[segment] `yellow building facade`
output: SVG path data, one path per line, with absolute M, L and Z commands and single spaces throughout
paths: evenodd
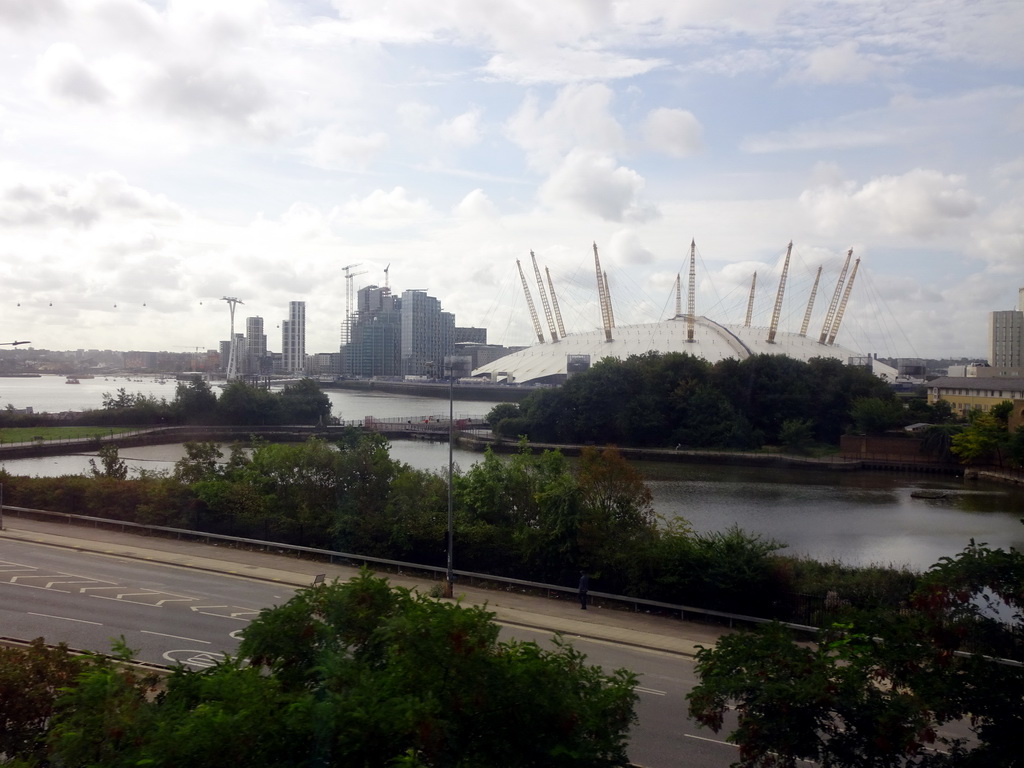
M 1012 377 L 943 377 L 927 383 L 927 400 L 930 405 L 942 400 L 949 403 L 954 413 L 964 416 L 973 411 L 988 411 L 995 405 L 1005 401 L 1024 400 L 1024 378 Z

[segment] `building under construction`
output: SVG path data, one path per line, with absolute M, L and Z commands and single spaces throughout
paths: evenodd
M 597 245 L 593 246 L 596 281 L 602 325 L 596 330 L 575 334 L 565 334 L 554 285 L 547 269 L 545 282 L 532 251 L 531 258 L 547 332 L 542 324 L 521 264 L 517 263 L 538 343 L 527 349 L 504 357 L 477 369 L 473 374 L 508 383 L 561 383 L 571 373 L 581 371 L 603 358 L 625 359 L 632 355 L 675 352 L 687 353 L 713 363 L 726 358 L 740 359 L 759 354 L 784 355 L 804 361 L 818 357 L 838 359 L 845 363 L 867 361 L 873 358 L 835 344 L 853 287 L 860 259 L 853 261 L 852 250 L 848 252 L 842 270 L 837 279 L 819 333 L 808 333 L 821 275 L 820 266 L 807 302 L 800 332 L 787 332 L 779 329 L 792 248 L 789 243 L 776 294 L 769 327 L 751 327 L 751 320 L 756 288 L 756 272 L 752 278 L 745 322 L 741 325 L 720 323 L 697 314 L 695 305 L 696 265 L 696 246 L 691 242 L 686 308 L 683 312 L 681 275 L 676 278 L 676 311 L 672 318 L 659 322 L 618 327 L 615 322 L 607 274 L 602 270 Z

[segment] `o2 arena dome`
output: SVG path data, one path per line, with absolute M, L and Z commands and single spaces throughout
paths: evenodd
M 601 269 L 597 246 L 593 246 L 603 328 L 588 332 L 567 335 L 562 328 L 559 308 L 549 274 L 550 303 L 534 254 L 530 252 L 551 340 L 546 341 L 521 265 L 519 270 L 538 341 L 534 346 L 499 358 L 475 370 L 473 376 L 507 383 L 560 384 L 572 373 L 584 370 L 605 357 L 625 359 L 632 355 L 675 352 L 686 353 L 713 363 L 726 359 L 743 359 L 757 354 L 783 355 L 803 361 L 818 357 L 838 359 L 845 363 L 866 363 L 865 356 L 834 343 L 861 260 L 856 260 L 850 272 L 852 250 L 848 252 L 820 334 L 815 337 L 807 337 L 807 329 L 821 273 L 820 267 L 808 302 L 801 331 L 797 333 L 779 331 L 778 327 L 792 247 L 789 243 L 777 292 L 771 324 L 768 328 L 749 326 L 756 280 L 752 282 L 746 320 L 743 325 L 723 324 L 694 313 L 695 279 L 695 242 L 691 244 L 688 301 L 687 313 L 681 313 L 681 279 L 676 279 L 676 312 L 673 318 L 657 322 L 619 327 L 615 326 L 606 276 Z

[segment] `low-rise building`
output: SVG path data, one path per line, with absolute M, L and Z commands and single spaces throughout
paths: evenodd
M 976 377 L 941 377 L 928 383 L 928 403 L 933 404 L 941 400 L 948 402 L 955 413 L 963 417 L 972 411 L 988 411 L 995 405 L 1008 400 L 1014 401 L 1024 398 L 1024 378 L 980 376 Z

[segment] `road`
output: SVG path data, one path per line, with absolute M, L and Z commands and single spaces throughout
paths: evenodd
M 162 664 L 182 664 L 199 670 L 236 651 L 239 634 L 263 607 L 284 603 L 294 590 L 282 584 L 36 544 L 0 539 L 0 635 L 23 639 L 42 636 L 49 642 L 63 641 L 74 648 L 110 652 L 111 640 L 123 636 L 138 660 Z M 695 682 L 692 660 L 679 655 L 575 637 L 573 643 L 588 656 L 588 661 L 608 669 L 626 667 L 640 674 L 638 712 L 639 722 L 631 735 L 630 757 L 637 765 L 662 768 L 684 764 L 698 768 L 723 768 L 736 759 L 736 750 L 714 734 L 700 729 L 687 718 L 685 696 Z M 504 626 L 503 636 L 547 643 L 551 633 L 531 628 Z

